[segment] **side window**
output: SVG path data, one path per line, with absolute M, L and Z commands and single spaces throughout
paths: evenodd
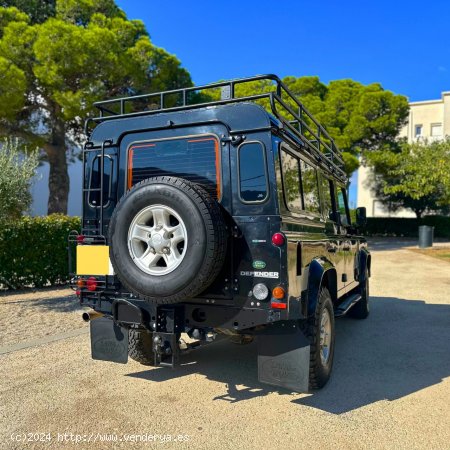
M 93 207 L 100 207 L 100 188 L 101 182 L 100 178 L 101 160 L 101 156 L 96 156 L 92 161 L 89 184 L 89 194 L 88 203 Z M 113 171 L 113 162 L 111 158 L 105 155 L 104 164 L 103 189 L 103 205 L 106 206 L 109 202 L 111 191 L 111 179 Z
M 267 197 L 267 178 L 264 147 L 258 142 L 250 142 L 240 146 L 238 154 L 239 156 L 239 191 L 241 198 L 244 202 L 263 202 Z
M 321 175 L 322 198 L 323 199 L 322 204 L 322 210 L 324 215 L 327 219 L 335 221 L 336 220 L 333 209 L 332 200 L 331 187 L 331 183 L 328 179 Z
M 340 219 L 340 223 L 344 226 L 349 226 L 350 224 L 350 220 L 348 212 L 346 193 L 344 188 L 340 187 L 337 186 L 337 208 L 339 213 Z
M 301 168 L 303 192 L 304 209 L 311 212 L 315 213 L 320 214 L 320 203 L 319 194 L 317 173 L 316 169 L 311 166 L 305 162 L 301 160 Z
M 285 200 L 289 210 L 298 211 L 302 210 L 301 191 L 301 184 L 299 166 L 299 160 L 290 154 L 281 149 L 280 156 L 281 154 L 281 166 Z

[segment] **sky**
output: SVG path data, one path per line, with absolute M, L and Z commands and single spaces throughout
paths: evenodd
M 155 0 L 151 1 L 117 0 L 130 19 L 140 19 L 144 21 L 154 44 L 177 56 L 189 71 L 196 85 L 223 79 L 241 77 L 264 73 L 275 73 L 281 77 L 289 75 L 297 76 L 316 75 L 325 83 L 335 79 L 350 78 L 366 84 L 378 82 L 386 89 L 405 95 L 412 101 L 439 98 L 441 92 L 450 89 L 450 2 L 439 0 L 422 1 L 412 0 L 370 1 L 358 0 L 285 1 L 249 0 L 205 1 Z
M 317 75 L 325 84 L 334 79 L 350 78 L 364 84 L 379 83 L 386 89 L 407 96 L 411 102 L 439 98 L 442 91 L 450 90 L 450 0 L 417 0 L 345 1 L 323 0 L 319 1 L 243 0 L 184 1 L 180 0 L 115 0 L 131 19 L 140 19 L 145 23 L 154 44 L 177 56 L 185 68 L 189 70 L 195 85 L 202 85 L 222 79 L 238 78 L 259 74 L 274 73 L 282 77 L 290 75 L 295 76 Z M 356 173 L 350 185 L 350 203 L 354 208 L 356 200 Z
M 131 19 L 140 19 L 145 23 L 154 44 L 177 56 L 190 73 L 195 84 L 199 85 L 223 79 L 235 78 L 267 73 L 274 73 L 282 77 L 289 75 L 295 76 L 316 75 L 325 83 L 335 79 L 350 78 L 365 84 L 379 82 L 386 89 L 405 95 L 412 101 L 438 99 L 442 91 L 450 90 L 450 0 L 389 0 L 374 1 L 354 0 L 287 1 L 279 0 L 212 0 L 208 1 L 166 0 L 115 0 Z M 33 210 L 38 214 L 45 214 L 48 193 L 43 187 L 43 193 L 34 196 Z M 350 187 L 350 203 L 353 208 L 356 202 L 356 179 L 354 175 Z M 41 183 L 36 183 L 36 191 L 40 191 Z M 69 204 L 80 202 L 75 197 Z M 75 209 L 71 214 L 80 214 Z

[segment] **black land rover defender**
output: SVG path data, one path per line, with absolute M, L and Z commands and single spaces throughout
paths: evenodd
M 95 310 L 83 316 L 91 325 L 92 358 L 126 363 L 129 356 L 140 363 L 175 367 L 182 351 L 212 340 L 220 334 L 240 343 L 258 340 L 258 370 L 260 382 L 300 391 L 322 387 L 330 377 L 334 352 L 335 318 L 347 314 L 359 319 L 367 318 L 371 258 L 365 239 L 356 234 L 365 221 L 365 208 L 358 208 L 356 224 L 351 223 L 346 192 L 346 181 L 342 156 L 331 137 L 277 76 L 266 75 L 159 93 L 104 101 L 96 104 L 101 115 L 86 122 L 88 138 L 83 151 L 84 182 L 83 193 L 82 234 L 70 233 L 69 242 L 70 266 L 76 249 L 76 269 L 72 269 L 72 284 L 82 304 Z M 273 84 L 273 91 L 250 96 L 236 96 L 240 84 L 261 81 Z M 215 89 L 220 91 L 220 99 L 209 95 Z M 186 332 L 190 339 L 180 337 Z

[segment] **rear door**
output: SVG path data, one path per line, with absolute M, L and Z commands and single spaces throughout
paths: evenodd
M 226 221 L 230 220 L 227 212 L 231 210 L 229 166 L 229 143 L 222 143 L 220 136 L 225 135 L 227 131 L 223 126 L 216 125 L 205 127 L 196 127 L 145 132 L 125 136 L 122 142 L 123 163 L 126 170 L 122 175 L 126 191 L 135 184 L 143 180 L 157 176 L 172 176 L 179 177 L 200 185 L 215 199 L 221 204 Z M 230 280 L 232 275 L 232 257 L 229 249 L 222 272 L 204 294 L 209 298 L 230 299 L 230 291 L 224 289 L 224 279 Z

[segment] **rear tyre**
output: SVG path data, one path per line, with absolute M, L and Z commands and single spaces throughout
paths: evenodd
M 359 289 L 360 289 L 361 299 L 348 311 L 348 315 L 353 318 L 362 320 L 367 318 L 370 312 L 369 305 L 369 277 L 367 269 L 365 275 L 365 280 L 361 283 Z
M 129 328 L 129 341 L 128 354 L 130 358 L 144 365 L 154 365 L 154 360 L 153 343 L 152 339 L 153 335 L 152 333 L 144 329 L 139 329 Z
M 310 342 L 309 388 L 312 390 L 321 388 L 326 384 L 330 377 L 333 363 L 335 342 L 335 330 L 333 304 L 330 293 L 326 287 L 322 287 L 320 291 L 314 315 L 310 318 L 302 322 L 301 327 L 303 332 Z

